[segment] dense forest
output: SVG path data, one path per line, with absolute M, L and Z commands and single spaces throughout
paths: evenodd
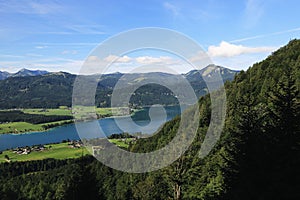
M 58 121 L 63 120 L 70 120 L 74 118 L 71 116 L 53 115 L 33 114 L 24 113 L 23 111 L 17 110 L 7 110 L 5 111 L 0 111 L 0 123 L 15 122 L 26 122 L 34 124 L 40 124 L 45 123 Z
M 246 71 L 241 72 L 235 76 L 234 80 L 225 84 L 227 96 L 227 108 L 225 126 L 220 139 L 212 151 L 204 158 L 199 158 L 199 151 L 210 122 L 211 101 L 209 95 L 199 98 L 200 121 L 196 138 L 190 147 L 179 159 L 169 166 L 160 170 L 148 173 L 138 174 L 123 173 L 105 166 L 90 156 L 83 157 L 75 160 L 46 160 L 21 163 L 6 163 L 0 165 L 0 199 L 160 199 L 252 199 L 300 199 L 300 145 L 300 100 L 299 96 L 300 80 L 300 40 L 291 40 L 287 46 L 281 48 L 263 61 L 255 64 Z M 149 152 L 164 146 L 175 136 L 181 117 L 177 117 L 163 126 L 159 132 L 152 137 L 139 139 L 128 148 L 131 152 Z

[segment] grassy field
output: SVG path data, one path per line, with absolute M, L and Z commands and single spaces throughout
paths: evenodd
M 72 110 L 64 107 L 61 108 L 53 109 L 21 109 L 24 113 L 33 114 L 52 115 L 59 115 L 68 116 L 72 116 Z M 126 109 L 127 108 L 123 108 L 119 107 L 121 108 L 97 108 L 95 109 L 97 114 L 105 116 L 110 115 L 112 115 L 112 112 L 117 115 L 123 115 L 124 113 L 124 109 Z M 93 107 L 89 110 L 93 111 Z M 86 108 L 85 111 L 87 110 Z
M 85 147 L 76 148 L 72 148 L 67 144 L 69 143 L 58 143 L 60 144 L 55 144 L 43 145 L 47 148 L 45 150 L 37 152 L 33 150 L 30 154 L 24 155 L 19 155 L 10 150 L 3 151 L 0 155 L 0 163 L 7 162 L 9 162 L 4 158 L 6 154 L 9 158 L 11 162 L 16 161 L 20 162 L 21 161 L 40 160 L 49 158 L 58 159 L 59 159 L 79 158 L 83 155 L 91 154 L 90 153 Z M 108 140 L 111 142 L 115 144 L 120 147 L 127 148 L 128 148 L 128 142 L 133 139 L 132 138 L 128 138 L 126 142 L 119 139 L 114 139 Z
M 33 114 L 51 115 L 58 115 L 67 116 L 71 116 L 72 114 L 71 110 L 67 109 L 21 109 L 24 113 Z
M 10 122 L 12 123 L 8 123 L 0 124 L 0 133 L 14 133 L 34 131 L 43 131 L 44 129 L 41 124 L 32 124 L 25 122 Z
M 26 132 L 45 131 L 47 128 L 44 127 L 53 127 L 62 125 L 68 123 L 72 123 L 72 121 L 70 120 L 63 120 L 61 121 L 57 121 L 48 123 L 40 124 L 33 124 L 25 122 L 12 122 L 0 124 L 0 134 L 11 133 L 22 133 Z M 48 115 L 72 116 L 72 111 L 68 108 L 63 106 L 62 107 L 55 109 L 20 109 L 25 113 L 31 114 Z M 122 115 L 129 114 L 125 112 L 127 108 L 96 108 L 96 113 L 101 116 L 106 117 L 112 116 L 112 112 L 115 115 Z M 92 112 L 93 108 L 91 108 Z
M 53 126 L 58 126 L 62 125 L 66 123 L 72 123 L 72 120 L 64 120 L 62 121 L 52 122 L 48 123 L 38 124 L 33 124 L 25 122 L 12 122 L 8 123 L 0 124 L 0 134 L 11 133 L 19 133 L 30 132 L 43 131 L 47 130 L 42 126 L 49 125 Z
M 40 160 L 48 158 L 60 159 L 77 158 L 82 156 L 83 155 L 89 154 L 85 147 L 77 148 L 72 148 L 67 144 L 69 143 L 61 143 L 59 144 L 55 144 L 45 145 L 46 149 L 46 150 L 38 152 L 33 151 L 29 154 L 25 155 L 19 155 L 15 153 L 10 150 L 4 151 L 0 156 L 0 163 L 3 162 L 7 162 L 5 158 L 5 154 L 9 157 L 11 161 L 25 161 L 36 160 Z M 51 148 L 48 147 L 51 146 Z
M 132 139 L 133 141 L 133 138 L 127 138 L 123 140 L 121 139 L 109 139 L 109 141 L 119 147 L 127 148 L 129 147 L 129 143 Z

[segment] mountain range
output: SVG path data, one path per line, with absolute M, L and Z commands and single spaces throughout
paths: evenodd
M 222 112 L 211 112 L 214 107 L 211 102 L 212 95 L 207 95 L 199 98 L 199 104 L 185 110 L 183 114 L 167 122 L 151 137 L 140 138 L 130 144 L 126 150 L 132 153 L 145 153 L 144 155 L 160 152 L 163 158 L 158 160 L 155 156 L 141 163 L 134 160 L 129 163 L 126 151 L 113 151 L 107 150 L 103 156 L 108 158 L 105 164 L 91 156 L 83 156 L 78 159 L 59 160 L 52 159 L 21 162 L 8 162 L 0 165 L 0 199 L 105 199 L 110 200 L 119 199 L 150 200 L 154 199 L 213 200 L 267 200 L 300 199 L 300 177 L 299 173 L 300 161 L 300 54 L 300 40 L 291 40 L 289 44 L 281 48 L 264 60 L 255 64 L 246 71 L 242 71 L 235 76 L 234 80 L 225 84 L 226 98 L 226 115 L 223 128 L 218 127 L 215 123 Z M 151 172 L 143 173 L 130 173 L 108 167 L 107 163 L 131 169 L 150 166 L 156 166 L 178 155 L 176 159 L 169 165 Z M 196 134 L 190 146 L 181 151 L 191 134 Z M 206 148 L 209 152 L 204 158 L 201 153 Z M 194 122 L 198 122 L 197 129 L 193 128 Z M 67 74 L 57 74 L 57 76 L 65 76 L 68 80 Z M 180 145 L 174 145 L 175 140 L 180 141 Z M 209 144 L 213 144 L 212 149 L 207 149 Z M 63 80 L 56 85 L 64 85 Z M 182 120 L 189 122 L 182 125 Z M 220 136 L 216 133 L 221 130 Z M 169 152 L 164 152 L 167 147 Z M 216 139 L 217 144 L 212 143 Z
M 213 82 L 212 76 L 219 71 L 224 81 L 232 80 L 238 71 L 231 70 L 220 66 L 210 65 L 201 70 L 194 70 L 185 74 L 177 75 L 159 72 L 143 73 L 135 73 L 129 74 L 117 73 L 98 75 L 87 75 L 82 77 L 98 85 L 96 93 L 96 106 L 101 107 L 109 107 L 112 92 L 116 85 L 120 86 L 119 89 L 123 89 L 132 87 L 138 83 L 141 87 L 135 91 L 136 95 L 132 95 L 130 102 L 132 105 L 141 106 L 156 104 L 173 105 L 178 104 L 178 100 L 170 89 L 160 85 L 161 80 L 177 88 L 182 87 L 182 79 L 186 79 L 190 84 L 198 97 L 207 94 L 207 88 L 205 80 Z M 72 99 L 73 85 L 77 75 L 64 72 L 48 72 L 39 70 L 35 71 L 24 69 L 14 74 L 10 74 L 6 79 L 0 81 L 0 93 L 3 94 L 0 98 L 0 109 L 13 108 L 55 108 L 59 106 L 71 106 Z
M 31 70 L 23 68 L 24 69 L 22 69 L 15 73 L 11 73 L 4 71 L 0 71 L 0 80 L 2 80 L 6 79 L 10 77 L 18 77 L 33 76 L 44 75 L 49 73 L 48 71 L 40 70 Z

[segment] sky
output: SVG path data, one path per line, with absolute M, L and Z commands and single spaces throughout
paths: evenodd
M 127 72 L 133 68 L 141 65 L 154 66 L 178 66 L 177 71 L 184 73 L 190 70 L 181 59 L 167 52 L 144 50 L 126 55 L 109 55 L 104 58 L 96 58 L 92 53 L 98 45 L 122 32 L 137 28 L 150 27 L 164 28 L 180 32 L 198 43 L 211 59 L 212 63 L 233 69 L 245 70 L 251 65 L 264 59 L 274 51 L 287 43 L 292 39 L 300 38 L 300 15 L 299 8 L 300 4 L 298 0 L 171 0 L 147 0 L 143 1 L 133 0 L 122 1 L 118 0 L 87 0 L 83 1 L 63 0 L 9 0 L 0 0 L 0 71 L 16 72 L 22 68 L 78 73 L 85 60 L 96 62 L 109 61 L 117 59 L 116 66 L 107 71 L 112 72 L 116 71 Z

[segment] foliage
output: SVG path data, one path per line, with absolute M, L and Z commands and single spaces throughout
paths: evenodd
M 163 169 L 153 172 L 141 174 L 130 174 L 111 169 L 107 167 L 88 156 L 78 159 L 70 160 L 48 160 L 20 163 L 11 162 L 0 165 L 0 193 L 2 199 L 37 199 L 41 198 L 64 199 L 79 199 L 84 197 L 91 199 L 208 199 L 299 199 L 300 182 L 299 169 L 300 163 L 299 130 L 299 121 L 300 111 L 299 107 L 300 65 L 300 40 L 292 40 L 288 45 L 275 52 L 265 60 L 256 64 L 245 72 L 243 71 L 230 83 L 226 82 L 227 102 L 227 109 L 225 125 L 221 138 L 210 154 L 201 160 L 198 153 L 209 125 L 211 104 L 208 95 L 199 99 L 200 122 L 196 137 L 192 144 L 182 156 L 171 165 Z M 149 152 L 163 147 L 174 138 L 180 123 L 180 116 L 168 122 L 151 138 L 142 138 L 129 146 L 131 152 Z M 186 113 L 192 115 L 194 109 L 189 109 Z M 87 187 L 88 183 L 92 187 Z
M 25 122 L 33 124 L 39 124 L 57 121 L 65 120 L 69 120 L 73 118 L 72 116 L 56 115 L 52 115 L 32 114 L 28 114 L 18 110 L 11 110 L 9 111 L 0 111 L 0 123 L 15 122 Z

